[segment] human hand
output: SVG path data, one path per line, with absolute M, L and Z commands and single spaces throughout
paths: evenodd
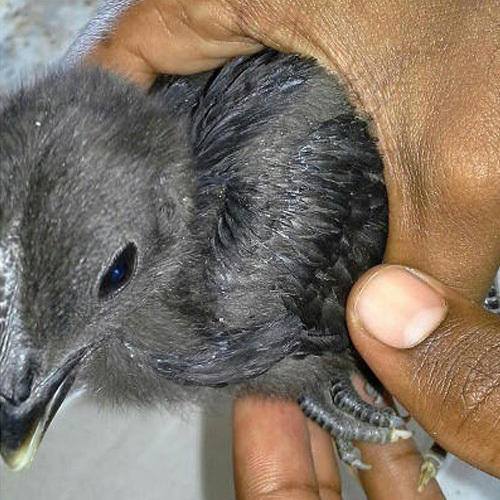
M 157 73 L 187 73 L 210 69 L 235 56 L 257 51 L 264 45 L 313 57 L 342 77 L 356 104 L 370 115 L 384 160 L 390 208 L 389 234 L 385 262 L 402 264 L 432 275 L 447 304 L 446 318 L 436 310 L 432 325 L 428 317 L 428 332 L 442 319 L 441 326 L 419 346 L 409 350 L 392 349 L 363 333 L 358 296 L 367 278 L 357 285 L 350 299 L 349 322 L 356 346 L 382 381 L 441 445 L 473 464 L 492 473 L 500 474 L 497 413 L 500 406 L 499 330 L 498 321 L 479 307 L 499 263 L 500 247 L 500 173 L 498 153 L 499 107 L 499 34 L 496 24 L 500 7 L 495 2 L 431 2 L 427 4 L 378 0 L 370 3 L 341 0 L 144 0 L 123 14 L 114 34 L 94 49 L 88 60 L 124 74 L 140 84 L 149 85 Z M 387 317 L 397 318 L 395 306 L 386 302 L 381 309 Z M 406 310 L 402 299 L 397 306 Z
M 341 498 L 341 482 L 333 445 L 329 434 L 304 416 L 295 403 L 254 397 L 248 397 L 235 400 L 233 415 L 233 451 L 236 494 L 238 499 L 262 500 L 267 499 L 282 500 L 332 500 Z M 383 446 L 363 443 L 358 444 L 364 458 L 373 468 L 368 471 L 359 471 L 357 475 L 369 500 L 393 498 L 431 500 L 444 498 L 436 481 L 432 480 L 422 493 L 417 493 L 417 483 L 422 460 L 412 439 Z
M 442 447 L 493 475 L 500 476 L 500 452 L 498 411 L 500 407 L 500 321 L 497 317 L 455 290 L 420 272 L 393 265 L 384 265 L 372 269 L 359 280 L 351 292 L 348 305 L 348 321 L 351 337 L 357 349 L 386 387 L 408 410 Z

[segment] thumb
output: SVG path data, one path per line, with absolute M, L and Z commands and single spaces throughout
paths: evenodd
M 348 299 L 347 318 L 350 334 L 355 347 L 384 385 L 441 446 L 470 463 L 494 475 L 500 475 L 500 418 L 500 322 L 499 318 L 432 278 L 416 270 L 394 265 L 383 265 L 372 269 L 357 282 Z

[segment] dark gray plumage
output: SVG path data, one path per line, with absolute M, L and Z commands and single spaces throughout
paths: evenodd
M 101 71 L 78 68 L 55 72 L 7 99 L 0 114 L 0 281 L 3 296 L 0 355 L 0 444 L 6 457 L 18 447 L 42 412 L 45 429 L 54 410 L 42 410 L 52 398 L 55 410 L 74 380 L 106 400 L 146 404 L 195 398 L 208 387 L 226 387 L 232 391 L 257 391 L 301 400 L 307 414 L 319 406 L 346 413 L 343 438 L 359 437 L 384 441 L 396 438 L 392 430 L 403 422 L 357 401 L 347 378 L 358 366 L 346 332 L 343 307 L 355 278 L 382 259 L 386 236 L 387 205 L 380 158 L 364 121 L 355 115 L 336 81 L 311 61 L 267 51 L 255 56 L 239 59 L 207 77 L 165 79 L 150 96 Z M 365 433 L 385 428 L 381 439 Z M 344 392 L 331 404 L 340 387 Z

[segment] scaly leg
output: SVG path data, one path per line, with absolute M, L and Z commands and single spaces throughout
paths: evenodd
M 405 422 L 391 409 L 386 408 L 380 409 L 365 402 L 360 398 L 348 377 L 340 377 L 333 381 L 330 391 L 331 401 L 327 404 L 322 404 L 308 396 L 301 397 L 298 402 L 305 415 L 312 419 L 325 429 L 335 438 L 340 458 L 353 467 L 364 469 L 370 468 L 362 461 L 360 451 L 351 443 L 355 440 L 378 443 L 387 443 L 411 437 L 411 432 L 405 429 Z
M 337 378 L 333 381 L 329 392 L 334 406 L 348 413 L 360 421 L 373 425 L 383 427 L 404 428 L 405 422 L 402 418 L 397 415 L 393 408 L 388 407 L 380 408 L 363 401 L 355 389 L 349 377 L 346 376 Z

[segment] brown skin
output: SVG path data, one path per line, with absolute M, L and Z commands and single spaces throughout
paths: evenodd
M 124 75 L 147 87 L 158 73 L 191 73 L 216 67 L 232 57 L 257 51 L 264 45 L 313 57 L 344 80 L 356 105 L 373 118 L 373 128 L 383 154 L 390 207 L 390 229 L 385 261 L 410 266 L 435 277 L 428 278 L 445 297 L 449 307 L 445 320 L 430 337 L 414 349 L 400 350 L 388 347 L 364 333 L 354 307 L 366 277 L 362 278 L 352 292 L 347 313 L 351 336 L 361 354 L 390 391 L 441 445 L 470 463 L 493 474 L 500 475 L 500 442 L 498 438 L 498 409 L 500 405 L 500 325 L 498 319 L 482 310 L 481 303 L 500 261 L 500 192 L 499 141 L 500 119 L 500 67 L 499 2 L 459 1 L 426 2 L 331 0 L 144 0 L 123 15 L 113 36 L 101 43 L 88 60 Z M 290 486 L 297 489 L 296 498 L 338 498 L 338 475 L 331 461 L 328 437 L 307 423 L 292 405 L 264 402 L 251 398 L 235 403 L 235 470 L 239 498 L 294 498 L 278 492 Z M 398 476 L 397 486 L 404 489 L 407 481 L 413 483 L 400 498 L 411 498 L 419 462 L 411 441 L 384 447 L 364 446 L 365 458 L 385 474 L 364 473 L 360 476 L 370 498 L 384 497 L 381 477 L 387 474 Z M 440 495 L 434 483 L 426 493 L 431 499 Z M 330 485 L 319 497 L 318 484 Z M 291 467 L 290 455 L 299 461 Z
M 247 397 L 235 401 L 233 416 L 233 452 L 236 493 L 239 500 L 304 500 L 308 499 L 337 500 L 342 499 L 340 476 L 335 457 L 335 450 L 329 434 L 304 416 L 298 406 L 292 402 L 265 400 L 255 397 Z M 372 465 L 371 471 L 363 471 L 356 474 L 369 500 L 393 498 L 427 500 L 445 499 L 436 481 L 432 480 L 421 494 L 416 489 L 422 459 L 412 440 L 405 440 L 394 444 L 381 446 L 370 444 L 358 444 L 363 454 L 363 459 Z M 368 396 L 362 393 L 366 400 Z

